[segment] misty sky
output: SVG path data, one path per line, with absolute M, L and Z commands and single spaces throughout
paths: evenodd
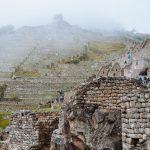
M 80 25 L 85 28 L 100 28 L 104 27 L 109 28 L 118 28 L 119 25 L 128 30 L 135 29 L 139 32 L 150 33 L 150 11 L 149 13 L 150 5 L 150 0 L 0 0 L 0 26 L 11 24 L 17 26 L 15 27 L 20 27 L 26 25 L 39 25 L 51 23 L 53 16 L 57 14 L 62 13 L 65 19 L 72 24 Z

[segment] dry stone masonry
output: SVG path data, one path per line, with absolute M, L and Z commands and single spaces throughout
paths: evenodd
M 122 114 L 122 136 L 123 146 L 124 150 L 132 149 L 145 150 L 149 150 L 150 148 L 150 92 L 146 90 L 141 90 L 143 91 L 137 90 L 135 90 L 133 91 L 122 99 L 122 104 L 121 108 Z
M 149 105 L 150 97 L 150 91 L 135 79 L 128 79 L 124 77 L 115 78 L 116 77 L 102 77 L 89 82 L 83 83 L 78 89 L 76 93 L 73 97 L 71 102 L 64 107 L 64 123 L 61 127 L 60 125 L 58 130 L 63 132 L 59 132 L 59 138 L 56 134 L 55 130 L 52 137 L 51 150 L 57 150 L 61 147 L 63 147 L 63 150 L 67 150 L 70 148 L 80 149 L 81 150 L 88 149 L 105 150 L 103 149 L 114 150 L 149 150 L 150 148 L 149 140 L 150 132 L 150 121 L 149 117 L 150 113 Z M 57 141 L 61 141 L 60 143 Z
M 21 111 L 21 112 L 13 114 L 12 119 L 10 126 L 10 133 L 9 137 L 10 139 L 8 147 L 8 150 L 49 150 L 51 138 L 52 131 L 57 128 L 58 122 L 58 113 L 32 113 L 29 111 Z

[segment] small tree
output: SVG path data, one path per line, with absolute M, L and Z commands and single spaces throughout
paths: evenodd
M 3 98 L 6 90 L 7 86 L 6 84 L 2 84 L 4 85 L 0 85 L 0 98 Z
M 19 101 L 20 100 L 19 97 L 15 94 L 17 93 L 13 93 L 12 92 L 11 97 L 14 101 Z

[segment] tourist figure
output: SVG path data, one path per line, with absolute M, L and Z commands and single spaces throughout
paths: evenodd
M 132 56 L 131 52 L 129 50 L 127 54 L 128 56 L 128 60 L 131 60 Z

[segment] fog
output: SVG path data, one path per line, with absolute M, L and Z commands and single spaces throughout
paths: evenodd
M 146 33 L 150 33 L 150 15 L 149 11 L 150 1 L 148 0 L 91 0 L 0 0 L 0 27 L 10 24 L 14 25 L 17 28 L 27 25 L 34 26 L 51 23 L 53 16 L 59 13 L 63 14 L 65 20 L 66 20 L 72 24 L 79 25 L 84 28 L 97 29 L 110 29 L 123 28 L 129 30 L 135 29 L 137 32 Z

